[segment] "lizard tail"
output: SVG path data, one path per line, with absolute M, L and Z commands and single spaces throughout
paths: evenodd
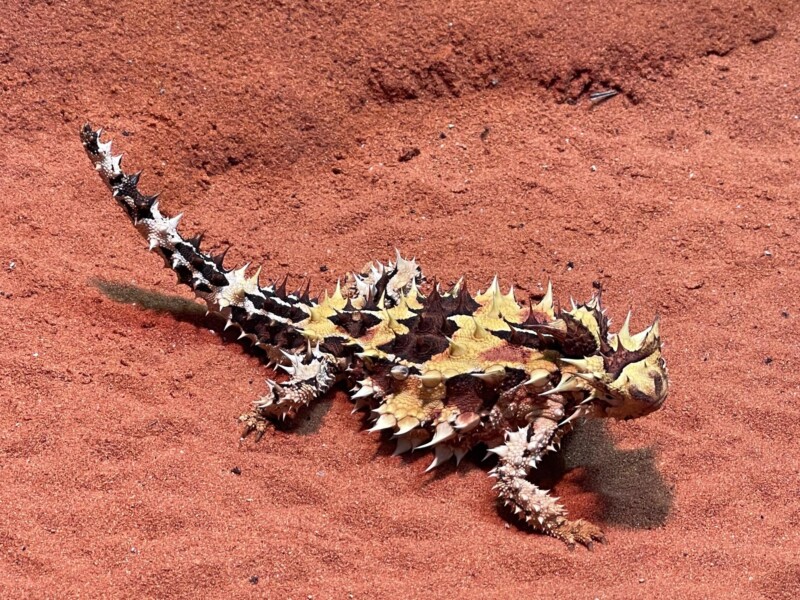
M 285 285 L 262 287 L 258 284 L 260 269 L 248 277 L 246 273 L 248 264 L 234 271 L 223 267 L 225 252 L 215 256 L 200 250 L 202 235 L 186 239 L 177 230 L 182 214 L 171 218 L 161 213 L 157 195 L 144 195 L 138 188 L 141 172 L 129 174 L 121 169 L 122 155 L 112 155 L 111 142 L 101 142 L 102 129 L 95 130 L 87 123 L 82 128 L 80 134 L 82 143 L 97 172 L 110 189 L 115 200 L 124 210 L 136 228 L 148 242 L 150 250 L 158 253 L 176 274 L 179 282 L 188 286 L 206 303 L 208 311 L 220 314 L 228 320 L 228 326 L 237 326 L 241 331 L 241 337 L 248 337 L 256 346 L 265 350 L 270 359 L 279 362 L 283 359 L 279 349 L 283 348 L 292 350 L 306 347 L 306 341 L 296 324 L 308 318 L 313 304 L 306 293 L 301 296 L 286 293 Z

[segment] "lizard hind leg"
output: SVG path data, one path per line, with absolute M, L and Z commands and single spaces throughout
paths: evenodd
M 499 464 L 489 473 L 498 480 L 494 488 L 505 505 L 513 509 L 514 513 L 529 524 L 533 529 L 562 540 L 572 549 L 577 542 L 591 549 L 594 541 L 604 542 L 603 533 L 599 528 L 584 520 L 571 521 L 567 517 L 565 508 L 547 491 L 539 488 L 527 479 L 530 469 L 536 465 L 542 453 L 542 436 L 529 436 L 529 427 L 524 427 L 516 431 L 507 433 L 505 444 L 491 450 L 500 457 Z
M 269 392 L 254 402 L 252 410 L 238 417 L 244 425 L 241 440 L 255 431 L 257 442 L 264 435 L 270 423 L 294 419 L 300 411 L 329 391 L 336 381 L 340 364 L 331 354 L 320 352 L 318 348 L 309 353 L 298 354 L 284 353 L 286 361 L 281 367 L 291 375 L 291 380 L 280 384 L 268 379 Z

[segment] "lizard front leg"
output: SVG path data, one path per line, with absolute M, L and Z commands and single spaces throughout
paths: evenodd
M 244 425 L 242 440 L 255 430 L 258 441 L 266 431 L 270 422 L 292 420 L 301 409 L 308 406 L 315 400 L 327 393 L 335 382 L 340 369 L 339 361 L 329 353 L 321 352 L 317 349 L 303 354 L 283 353 L 288 364 L 280 366 L 293 377 L 287 382 L 280 384 L 268 379 L 269 393 L 254 402 L 253 410 L 240 416 L 239 419 Z
M 601 529 L 586 521 L 582 520 L 571 521 L 567 518 L 565 508 L 545 490 L 539 488 L 526 479 L 531 469 L 535 467 L 557 431 L 557 423 L 553 422 L 550 426 L 543 425 L 542 420 L 538 418 L 532 430 L 530 426 L 524 427 L 515 432 L 507 432 L 505 444 L 491 450 L 500 456 L 499 464 L 489 474 L 498 479 L 495 487 L 501 500 L 536 530 L 552 536 L 565 542 L 572 549 L 577 542 L 591 549 L 593 541 L 605 541 Z

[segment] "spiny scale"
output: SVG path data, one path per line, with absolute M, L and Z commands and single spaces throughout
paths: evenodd
M 139 192 L 140 173 L 126 174 L 121 168 L 121 157 L 111 155 L 111 144 L 100 142 L 101 132 L 84 125 L 81 140 L 96 169 L 148 245 L 207 306 L 210 313 L 216 313 L 266 354 L 267 363 L 280 365 L 291 377 L 286 382 L 267 381 L 267 391 L 241 419 L 245 436 L 254 431 L 259 438 L 273 421 L 290 419 L 341 382 L 350 392 L 356 408 L 371 411 L 371 432 L 391 433 L 397 440 L 396 455 L 415 449 L 433 449 L 434 457 L 428 471 L 455 458 L 457 464 L 473 446 L 486 444 L 499 462 L 490 472 L 501 500 L 532 527 L 572 545 L 602 539 L 600 530 L 584 521 L 569 521 L 561 504 L 527 480 L 528 473 L 582 417 L 636 418 L 658 409 L 667 397 L 667 371 L 661 352 L 659 319 L 639 334 L 630 333 L 630 314 L 617 334 L 611 334 L 599 293 L 583 304 L 573 302 L 569 311 L 557 308 L 550 283 L 542 297 L 519 304 L 512 287 L 504 293 L 496 276 L 485 291 L 472 296 L 462 278 L 446 292 L 436 282 L 426 287 L 417 261 L 403 258 L 399 252 L 385 264 L 374 261 L 316 301 L 310 299 L 309 288 L 288 294 L 286 278 L 277 287 L 260 285 L 260 267 L 248 275 L 248 264 L 233 270 L 224 267 L 224 254 L 213 256 L 201 250 L 202 235 L 186 239 L 178 231 L 180 216 L 170 218 L 161 213 L 157 197 Z

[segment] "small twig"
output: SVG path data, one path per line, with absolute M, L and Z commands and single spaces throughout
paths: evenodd
M 599 104 L 621 93 L 617 90 L 612 89 L 604 91 L 591 93 L 589 97 L 592 102 L 596 104 Z

